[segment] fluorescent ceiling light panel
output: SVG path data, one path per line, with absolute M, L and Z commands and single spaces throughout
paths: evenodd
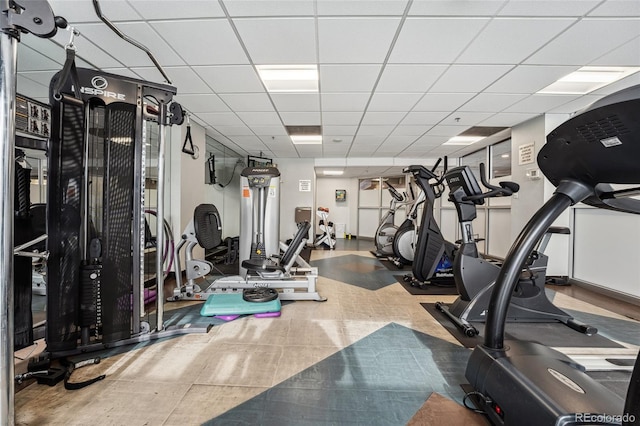
M 290 135 L 292 142 L 297 145 L 311 145 L 322 144 L 322 135 Z
M 446 142 L 442 145 L 470 145 L 480 140 L 484 139 L 484 137 L 482 136 L 456 136 L 451 138 Z
M 268 91 L 272 93 L 303 92 L 318 92 L 318 83 L 319 77 L 318 70 L 316 65 L 258 65 L 256 67 L 259 75 Z
M 547 94 L 586 94 L 626 77 L 640 70 L 638 67 L 583 67 L 568 75 L 562 78 L 536 93 Z
M 322 174 L 327 175 L 332 175 L 336 176 L 343 175 L 344 171 L 336 170 L 326 170 L 322 172 L 324 173 Z

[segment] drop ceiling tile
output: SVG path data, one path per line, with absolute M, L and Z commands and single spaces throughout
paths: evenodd
M 482 127 L 483 126 L 511 127 L 529 120 L 535 117 L 539 116 L 539 114 L 533 113 L 508 113 L 502 112 L 497 114 L 496 114 L 481 123 Z
M 595 95 L 605 95 L 610 94 L 629 87 L 640 84 L 640 72 L 637 72 L 623 79 L 603 87 L 591 93 Z
M 402 121 L 402 125 L 434 125 L 438 123 L 450 114 L 450 112 L 441 112 L 443 111 L 435 112 L 423 112 L 413 111 L 408 113 Z
M 17 93 L 21 94 L 28 97 L 35 98 L 48 98 L 49 92 L 48 86 L 43 85 L 21 75 L 17 75 Z
M 427 93 L 418 103 L 414 108 L 413 111 L 424 112 L 434 112 L 451 111 L 455 110 L 465 103 L 470 99 L 476 95 L 476 93 Z
M 77 26 L 82 35 L 78 39 L 78 43 L 85 38 L 123 64 L 127 66 L 154 66 L 148 55 L 133 45 L 123 40 L 104 24 L 98 24 Z M 156 32 L 149 24 L 142 22 L 125 22 L 117 24 L 118 29 L 129 37 L 148 48 L 163 66 L 178 65 L 185 65 L 184 61 Z M 78 44 L 78 54 L 85 55 L 82 44 Z M 88 55 L 93 55 L 98 52 L 92 52 Z
M 589 16 L 601 16 L 624 17 L 640 17 L 640 3 L 635 0 L 609 0 L 611 1 L 602 2 L 594 11 L 589 14 Z
M 354 135 L 357 129 L 357 126 L 335 126 L 323 125 L 322 131 L 324 135 Z
M 423 95 L 422 93 L 375 93 L 372 98 L 367 110 L 370 111 L 389 112 L 393 111 L 402 112 L 411 110 L 413 107 Z
M 90 32 L 90 28 L 100 26 L 104 27 L 104 24 L 82 24 L 76 25 L 76 29 L 80 30 L 81 36 L 75 38 L 74 43 L 77 49 L 76 54 L 77 67 L 83 58 L 97 68 L 112 67 L 123 67 L 124 63 L 116 59 L 94 44 L 84 34 L 86 30 Z M 19 50 L 22 45 L 28 46 L 40 53 L 60 63 L 64 63 L 66 56 L 63 46 L 66 46 L 69 41 L 69 33 L 66 31 L 58 31 L 56 35 L 51 39 L 44 39 L 37 37 L 24 37 L 19 45 Z M 18 67 L 21 69 L 21 59 L 19 55 Z
M 343 145 L 348 147 L 352 142 L 354 138 L 353 134 L 349 135 L 329 135 L 323 132 L 323 139 L 325 139 L 325 143 L 329 143 L 330 142 L 333 144 L 339 145 Z
M 261 140 L 271 148 L 285 149 L 292 146 L 292 141 L 288 135 L 257 135 Z
M 409 12 L 410 16 L 422 15 L 451 16 L 493 16 L 500 8 L 504 4 L 504 0 L 479 0 L 462 2 L 446 0 L 430 0 L 428 1 L 414 1 Z
M 320 108 L 320 97 L 318 93 L 274 93 L 270 95 L 275 106 L 278 111 L 287 112 L 319 112 Z
M 434 92 L 449 92 L 453 93 L 460 92 L 480 92 L 500 78 L 514 67 L 510 65 L 452 65 L 434 85 L 430 90 Z
M 179 94 L 174 98 L 180 103 L 189 111 L 193 113 L 208 112 L 228 112 L 229 109 L 216 94 Z
M 285 137 L 289 139 L 288 135 L 284 126 L 280 125 L 281 126 L 266 126 L 252 125 L 251 128 L 256 135 L 261 136 L 271 137 L 280 136 Z
M 371 1 L 359 0 L 355 1 L 351 0 L 318 0 L 317 3 L 318 16 L 330 16 L 351 15 L 355 16 L 372 15 L 384 16 L 397 15 L 402 15 L 407 4 L 407 0 L 377 0 Z
M 128 68 L 117 67 L 119 68 L 102 68 L 103 71 L 120 76 L 127 77 L 135 79 L 144 80 L 166 84 L 166 83 L 162 75 L 156 68 L 152 68 L 153 72 L 148 79 L 138 73 Z
M 281 118 L 285 125 L 320 125 L 321 123 L 320 112 L 279 112 Z
M 365 145 L 378 147 L 387 137 L 386 136 L 372 135 L 361 135 L 359 132 L 353 140 L 353 146 L 358 146 Z
M 443 136 L 425 135 L 415 141 L 414 145 L 411 146 L 412 149 L 422 149 L 435 147 L 439 146 L 448 141 L 451 136 Z
M 340 154 L 348 152 L 350 145 L 348 144 L 340 143 L 327 142 L 323 143 L 323 154 Z
M 636 37 L 636 38 L 628 42 L 595 60 L 588 65 L 611 66 L 640 66 L 640 37 Z
M 489 20 L 485 18 L 413 18 L 409 17 L 405 22 L 391 54 L 389 63 L 415 63 L 436 64 L 451 63 L 476 36 Z M 418 39 L 423 41 L 419 45 L 415 44 Z
M 65 59 L 64 56 L 64 52 L 60 49 L 60 59 L 63 63 L 59 63 L 43 55 L 29 47 L 18 45 L 18 71 L 34 71 L 57 70 L 61 70 Z
M 217 93 L 252 93 L 264 92 L 264 88 L 257 74 L 251 65 L 234 65 L 230 66 L 217 66 L 193 67 L 193 70 Z
M 480 93 L 457 110 L 461 112 L 479 112 L 494 113 L 502 110 L 522 100 L 528 96 L 527 94 L 488 93 Z
M 527 113 L 543 113 L 576 99 L 581 96 L 573 95 L 556 95 L 534 94 L 515 104 L 505 109 L 504 112 Z
M 362 125 L 397 125 L 405 116 L 407 112 L 381 112 L 367 111 L 362 121 Z
M 564 76 L 578 69 L 576 66 L 549 66 L 521 65 L 516 67 L 490 86 L 486 91 L 487 92 L 510 94 L 531 94 L 535 93 Z
M 593 11 L 588 16 L 609 16 L 630 17 L 634 16 L 636 17 L 640 16 L 640 3 L 634 0 L 612 0 L 603 2 Z
M 264 148 L 265 145 L 261 139 L 256 136 L 252 135 L 237 135 L 233 137 L 234 142 L 241 146 L 243 146 L 251 149 L 256 148 Z
M 542 0 L 510 0 L 499 10 L 498 15 L 507 16 L 564 16 L 581 17 L 595 7 L 601 1 L 597 0 L 563 1 Z
M 455 111 L 449 116 L 438 124 L 443 125 L 460 125 L 473 126 L 477 125 L 481 122 L 492 116 L 495 112 L 469 112 Z
M 228 12 L 231 17 L 249 17 L 288 16 L 302 16 L 306 15 L 310 16 L 314 16 L 314 2 L 310 0 L 282 1 L 262 0 L 244 0 L 240 1 L 236 0 L 224 0 L 224 4 Z
M 214 127 L 221 126 L 244 126 L 245 124 L 235 113 L 231 112 L 226 112 L 222 113 L 200 113 L 196 115 L 208 124 Z
M 552 109 L 547 112 L 552 113 L 563 113 L 572 114 L 587 107 L 597 100 L 601 98 L 601 96 L 595 95 L 584 95 L 579 98 Z
M 389 151 L 393 151 L 394 147 L 398 151 L 403 149 L 410 145 L 416 140 L 416 136 L 397 136 L 391 135 L 381 144 L 380 148 L 383 148 Z
M 364 110 L 365 107 L 370 97 L 368 93 L 321 93 L 321 99 L 323 111 L 334 111 L 355 112 Z
M 258 65 L 273 64 L 305 64 L 316 63 L 316 48 L 315 27 L 314 18 L 267 18 L 265 19 L 235 19 L 234 22 L 242 40 L 248 51 L 253 63 Z
M 255 125 L 262 126 L 276 126 L 281 125 L 280 118 L 277 113 L 273 112 L 237 112 L 238 116 L 249 126 Z
M 415 93 L 420 92 L 426 92 L 441 75 L 447 69 L 447 65 L 404 65 L 390 64 L 385 67 L 384 71 L 376 88 L 376 92 L 411 92 Z
M 380 136 L 386 138 L 396 126 L 390 125 L 361 125 L 357 132 L 358 136 Z
M 237 112 L 240 111 L 253 111 L 270 112 L 274 111 L 273 105 L 272 105 L 268 95 L 265 93 L 242 93 L 240 94 L 221 94 L 220 97 L 231 109 Z
M 471 126 L 447 125 L 437 125 L 428 131 L 428 135 L 433 136 L 443 136 L 452 137 L 458 135 L 469 128 Z
M 423 134 L 434 126 L 428 125 L 400 125 L 395 128 L 391 134 L 391 136 L 412 136 L 416 137 Z
M 482 31 L 456 60 L 457 63 L 512 64 L 518 64 L 575 22 L 575 19 L 544 19 L 522 18 L 494 18 Z
M 224 12 L 218 3 L 219 2 L 195 0 L 180 0 L 179 7 L 175 7 L 173 0 L 158 0 L 154 1 L 142 0 L 129 0 L 129 2 L 138 13 L 146 20 L 177 19 L 207 18 L 224 17 Z M 111 3 L 112 1 L 105 3 Z
M 213 127 L 216 131 L 225 136 L 233 139 L 233 136 L 252 136 L 254 135 L 250 128 L 246 126 L 227 126 L 217 125 Z
M 157 32 L 165 37 L 174 51 L 178 53 L 190 66 L 226 64 L 245 64 L 249 62 L 229 23 L 223 19 L 210 19 L 206 20 L 178 20 L 153 22 L 150 24 Z
M 336 92 L 371 92 L 381 70 L 381 65 L 330 65 L 320 64 L 320 88 L 323 93 Z
M 85 0 L 50 0 L 49 3 L 53 11 L 56 16 L 63 16 L 70 24 L 74 25 L 87 22 L 101 22 L 95 11 L 93 4 Z M 114 1 L 103 1 L 99 3 L 102 14 L 113 22 L 125 20 L 134 20 L 141 19 L 135 9 L 133 9 L 129 3 L 122 0 Z
M 357 125 L 359 124 L 363 114 L 360 112 L 338 112 L 322 111 L 322 121 L 323 125 Z M 382 124 L 388 124 L 386 123 L 379 123 Z
M 197 74 L 188 67 L 163 67 L 165 72 L 171 80 L 171 85 L 177 88 L 178 93 L 190 94 L 197 93 L 211 93 L 211 90 Z M 140 76 L 144 80 L 156 82 L 163 82 L 164 78 L 157 68 L 153 67 L 148 67 L 140 68 L 134 67 L 131 70 Z
M 636 19 L 607 19 L 585 18 L 552 41 L 526 60 L 526 64 L 565 65 L 580 65 L 587 64 L 599 57 L 617 48 L 621 45 L 640 35 L 640 22 Z M 606 38 L 601 36 L 607 34 Z M 588 50 L 584 46 L 589 46 Z
M 298 153 L 301 158 L 311 158 L 323 155 L 322 154 L 322 145 L 296 145 L 296 149 Z
M 396 18 L 318 18 L 319 56 L 320 63 L 382 63 L 387 54 L 400 20 Z

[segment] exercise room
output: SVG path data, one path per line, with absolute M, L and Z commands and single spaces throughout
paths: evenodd
M 0 361 L 0 423 L 4 425 L 309 425 L 517 425 L 640 425 L 640 1 L 626 0 L 6 0 L 2 10 L 0 104 L 3 216 L 0 228 Z

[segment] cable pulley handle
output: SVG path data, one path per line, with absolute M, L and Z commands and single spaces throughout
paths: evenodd
M 75 58 L 76 50 L 71 41 L 70 43 L 66 48 L 66 59 L 63 68 L 59 74 L 53 89 L 53 96 L 55 100 L 60 101 L 82 105 L 83 104 L 78 75 L 75 63 Z M 63 88 L 69 79 L 71 79 L 71 84 L 74 92 L 73 97 L 67 96 L 62 93 Z
M 192 156 L 195 155 L 195 152 L 193 143 L 191 135 L 191 128 L 189 120 L 189 116 L 187 113 L 187 122 L 185 139 L 184 143 L 182 147 L 182 152 Z

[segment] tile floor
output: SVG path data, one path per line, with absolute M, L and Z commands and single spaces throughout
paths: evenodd
M 84 368 L 74 373 L 74 381 L 106 373 L 106 379 L 80 390 L 68 391 L 60 384 L 53 387 L 33 384 L 19 391 L 15 398 L 16 424 L 23 425 L 277 425 L 406 425 L 433 393 L 458 409 L 463 398 L 464 369 L 469 352 L 419 304 L 438 301 L 451 302 L 456 296 L 412 296 L 392 277 L 399 272 L 388 270 L 369 253 L 371 242 L 340 240 L 336 250 L 313 250 L 311 260 L 319 269 L 318 291 L 329 300 L 325 302 L 301 301 L 284 304 L 280 318 L 245 317 L 226 323 L 219 322 L 206 334 L 190 334 L 107 354 L 100 364 Z M 563 294 L 556 294 L 554 301 L 559 306 L 602 318 L 605 329 L 607 318 L 628 326 L 606 335 L 621 344 L 617 354 L 634 355 L 640 344 L 640 325 L 633 320 Z M 565 348 L 566 352 L 585 357 L 602 357 L 606 349 Z M 171 305 L 192 314 L 199 308 L 193 302 Z M 624 378 L 606 376 L 624 390 Z

